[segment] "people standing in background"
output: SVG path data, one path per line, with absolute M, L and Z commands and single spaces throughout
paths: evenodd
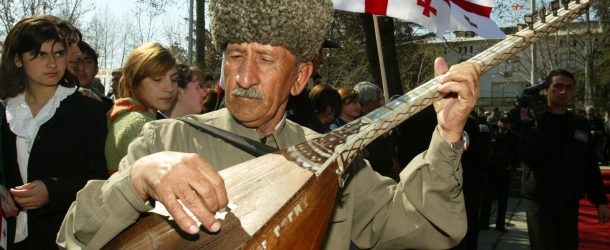
M 311 123 L 312 119 L 315 119 L 314 111 L 309 96 L 310 90 L 315 86 L 322 83 L 322 77 L 316 70 L 323 64 L 328 53 L 327 49 L 336 48 L 341 48 L 340 45 L 328 39 L 324 39 L 317 56 L 313 61 L 313 74 L 309 79 L 306 87 L 300 94 L 293 96 L 294 95 L 289 96 L 289 100 L 285 111 L 288 119 L 301 125 L 306 126 Z
M 330 124 L 335 119 L 335 115 L 341 111 L 341 99 L 336 89 L 326 84 L 319 84 L 314 86 L 309 93 L 309 97 L 314 113 L 315 118 L 307 120 L 305 126 L 319 133 L 326 133 L 330 131 Z
M 99 79 L 95 78 L 96 74 L 99 72 L 98 61 L 98 55 L 92 47 L 84 41 L 78 42 L 78 46 L 81 52 L 77 63 L 76 72 L 76 77 L 78 78 L 79 84 L 81 88 L 91 91 L 94 95 L 102 101 L 108 110 L 113 106 L 113 100 L 103 95 L 103 91 L 100 92 L 95 86 L 96 83 L 100 85 Z
M 367 81 L 363 81 L 356 84 L 354 88 L 355 91 L 358 92 L 361 105 L 361 112 L 363 115 L 368 113 L 384 105 L 385 105 L 385 101 L 384 96 L 382 89 L 378 86 L 372 83 Z
M 178 68 L 177 91 L 176 95 L 172 104 L 168 110 L 162 112 L 169 118 L 177 118 L 192 114 L 199 114 L 202 112 L 204 96 L 204 92 L 202 85 L 203 76 L 200 72 L 196 73 L 190 69 L 187 65 L 182 64 L 178 64 L 177 67 Z
M 122 75 L 122 69 L 120 68 L 118 69 L 116 69 L 111 72 L 112 77 L 111 82 L 111 90 L 107 93 L 107 97 L 111 98 L 114 100 L 118 99 L 120 98 L 119 93 L 119 89 L 118 85 L 121 77 Z
M 109 173 L 116 172 L 120 160 L 126 155 L 128 146 L 139 134 L 145 123 L 156 119 L 156 115 L 159 110 L 168 110 L 175 95 L 178 75 L 175 58 L 168 49 L 157 43 L 149 43 L 136 48 L 130 53 L 124 66 L 122 76 L 119 83 L 119 90 L 121 98 L 116 101 L 108 117 L 108 134 L 105 145 L 105 154 Z
M 358 93 L 352 88 L 343 87 L 338 90 L 339 96 L 341 97 L 342 105 L 341 110 L 337 116 L 334 121 L 330 126 L 330 129 L 333 130 L 346 124 L 359 117 L 360 117 L 361 109 Z
M 490 159 L 490 136 L 491 131 L 485 120 L 481 119 L 476 112 L 472 111 L 469 116 L 464 128 L 465 133 L 469 139 L 465 150 L 460 159 L 463 171 L 463 190 L 468 228 L 465 236 L 456 247 L 451 248 L 455 250 L 476 250 L 478 247 L 478 238 L 480 219 L 480 212 L 483 201 L 484 190 L 487 178 L 486 174 Z
M 52 22 L 57 26 L 65 41 L 66 45 L 67 65 L 67 69 L 74 75 L 76 75 L 76 71 L 78 60 L 81 54 L 80 47 L 79 49 L 78 43 L 82 41 L 82 34 L 79 29 L 69 22 L 65 20 L 59 18 L 55 16 L 47 15 L 43 17 L 46 18 Z
M 5 185 L 8 189 L 17 207 L 8 211 L 8 249 L 56 249 L 55 238 L 68 207 L 75 198 L 77 193 L 90 179 L 105 179 L 107 175 L 103 153 L 103 144 L 106 134 L 105 113 L 102 103 L 84 96 L 78 90 L 78 81 L 67 69 L 66 42 L 55 23 L 44 17 L 28 17 L 18 22 L 9 32 L 4 43 L 4 48 L 0 65 L 0 85 L 7 98 L 2 127 L 2 154 L 4 158 L 5 174 Z
M 559 69 L 551 71 L 547 77 L 547 110 L 541 117 L 537 117 L 534 127 L 529 129 L 525 138 L 525 142 L 521 147 L 521 158 L 524 164 L 522 168 L 522 194 L 527 202 L 526 213 L 531 250 L 546 249 L 578 249 L 578 219 L 579 201 L 586 194 L 587 199 L 597 207 L 600 224 L 608 220 L 607 198 L 603 185 L 594 146 L 592 142 L 589 123 L 585 118 L 568 111 L 567 109 L 574 96 L 575 80 L 574 76 L 568 71 Z
M 586 106 L 585 109 L 586 117 L 589 122 L 592 143 L 595 145 L 596 153 L 599 163 L 605 166 L 608 162 L 603 151 L 604 135 L 604 127 L 602 119 L 598 115 L 595 110 L 593 106 Z
M 497 130 L 492 132 L 491 147 L 491 159 L 489 163 L 489 184 L 484 193 L 485 195 L 483 205 L 481 209 L 481 224 L 483 228 L 488 227 L 492 201 L 493 197 L 497 197 L 497 210 L 495 230 L 502 232 L 507 232 L 505 219 L 507 208 L 507 204 L 510 188 L 511 174 L 512 170 L 516 169 L 520 163 L 519 156 L 519 135 L 512 130 L 512 119 L 508 112 L 504 112 L 500 117 L 497 123 Z
M 390 177 L 397 181 L 399 180 L 399 174 L 402 169 L 398 157 L 396 135 L 390 133 L 386 133 L 376 139 L 367 146 L 364 156 L 370 162 L 373 169 L 382 175 Z M 361 115 L 365 115 L 378 108 L 385 105 L 385 101 L 383 91 L 376 85 L 370 82 L 364 81 L 357 84 L 354 89 L 359 95 L 359 100 L 361 107 Z

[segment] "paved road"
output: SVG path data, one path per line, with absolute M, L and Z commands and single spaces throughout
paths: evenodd
M 495 207 L 492 207 L 492 213 L 490 221 L 490 230 L 483 230 L 479 231 L 479 239 L 478 250 L 524 250 L 529 249 L 529 241 L 527 232 L 527 228 L 525 212 L 525 200 L 519 197 L 510 197 L 508 201 L 508 206 L 506 218 L 508 223 L 507 223 L 506 227 L 508 231 L 504 233 L 494 230 L 495 226 Z
M 506 218 L 508 219 L 507 228 L 508 232 L 503 233 L 495 230 L 495 216 L 496 209 L 495 207 L 497 203 L 493 202 L 490 220 L 490 230 L 479 230 L 479 239 L 478 250 L 529 250 L 529 240 L 527 231 L 527 227 L 525 211 L 526 201 L 519 196 L 520 180 L 519 182 L 520 171 L 514 171 L 512 179 L 510 196 L 508 202 L 508 206 Z M 610 166 L 602 166 L 601 169 L 610 169 Z

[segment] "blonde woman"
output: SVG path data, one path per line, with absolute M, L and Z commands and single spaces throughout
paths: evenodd
M 138 136 L 145 123 L 156 119 L 156 115 L 159 110 L 168 110 L 175 95 L 178 75 L 175 58 L 168 49 L 157 43 L 148 43 L 133 50 L 128 57 L 123 69 L 121 78 L 119 82 L 119 94 L 121 98 L 116 100 L 108 118 L 108 134 L 106 138 L 105 153 L 108 169 L 110 173 L 116 172 L 119 162 L 127 153 L 129 143 Z

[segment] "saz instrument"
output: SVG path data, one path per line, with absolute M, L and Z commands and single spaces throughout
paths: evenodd
M 265 155 L 221 171 L 227 189 L 229 200 L 237 205 L 222 223 L 221 231 L 217 233 L 210 233 L 202 229 L 198 235 L 190 235 L 182 232 L 174 222 L 155 214 L 145 214 L 134 224 L 125 230 L 105 246 L 106 249 L 291 249 L 319 249 L 324 239 L 326 226 L 335 204 L 335 199 L 338 189 L 342 187 L 349 176 L 345 176 L 347 168 L 361 150 L 373 140 L 385 133 L 440 98 L 438 91 L 440 77 L 436 77 L 408 93 L 367 115 L 321 137 L 288 148 L 275 153 Z M 482 65 L 482 74 L 526 48 L 532 43 L 563 26 L 581 14 L 588 8 L 590 0 L 581 0 L 564 6 L 556 15 L 550 14 L 546 17 L 546 22 L 536 22 L 531 29 L 525 29 L 507 38 L 467 61 Z

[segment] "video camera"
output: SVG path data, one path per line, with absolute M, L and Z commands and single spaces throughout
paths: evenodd
M 547 109 L 547 101 L 546 96 L 540 94 L 540 91 L 547 88 L 549 86 L 545 80 L 539 80 L 537 84 L 523 89 L 522 94 L 517 98 L 521 108 L 528 108 L 528 115 L 535 120 L 539 119 L 543 116 Z

